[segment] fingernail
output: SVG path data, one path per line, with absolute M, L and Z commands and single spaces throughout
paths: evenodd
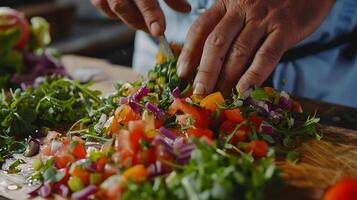
M 199 82 L 195 84 L 193 93 L 197 95 L 204 95 L 205 93 L 205 88 L 203 84 Z
M 236 89 L 237 89 L 239 93 L 243 93 L 248 90 L 250 86 L 248 85 L 250 84 L 244 83 L 238 83 L 236 87 Z
M 155 22 L 151 23 L 150 28 L 150 32 L 154 35 L 160 35 L 162 31 L 162 27 L 158 21 L 153 21 Z

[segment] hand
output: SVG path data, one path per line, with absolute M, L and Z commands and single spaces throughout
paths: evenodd
M 189 31 L 181 54 L 178 61 L 178 73 L 180 77 L 189 78 L 197 71 L 194 82 L 194 93 L 203 95 L 211 93 L 216 89 L 221 91 L 226 95 L 230 93 L 235 84 L 238 90 L 242 92 L 253 86 L 260 85 L 265 81 L 272 72 L 285 51 L 292 47 L 305 38 L 315 30 L 323 20 L 332 6 L 334 1 L 332 0 L 218 0 L 215 4 L 198 18 L 191 27 Z
M 106 15 L 111 18 L 116 19 L 121 19 L 125 23 L 131 27 L 136 29 L 140 29 L 152 34 L 153 35 L 158 36 L 163 34 L 165 30 L 166 24 L 164 15 L 157 0 L 91 0 L 92 4 L 98 8 Z M 166 3 L 173 9 L 180 12 L 190 12 L 191 8 L 189 3 L 184 0 L 165 0 Z

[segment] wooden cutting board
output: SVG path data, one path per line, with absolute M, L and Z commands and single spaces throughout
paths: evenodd
M 348 129 L 322 125 L 318 131 L 324 135 L 322 141 L 311 140 L 304 143 L 296 149 L 301 153 L 300 161 L 296 164 L 281 161 L 277 161 L 277 165 L 283 169 L 283 175 L 286 185 L 278 197 L 273 197 L 270 199 L 287 199 L 291 200 L 314 199 L 320 199 L 325 190 L 341 178 L 347 176 L 357 177 L 357 131 Z M 130 81 L 136 80 L 140 77 L 134 73 L 130 68 L 118 66 L 114 66 L 101 60 L 75 56 L 64 56 L 63 60 L 68 69 L 72 74 L 79 69 L 92 69 L 96 70 L 100 69 L 102 78 L 100 78 L 94 88 L 104 91 L 104 93 L 113 92 L 111 85 L 117 80 Z M 0 195 L 12 199 L 27 199 L 26 193 L 34 188 L 27 185 L 25 180 L 26 174 L 21 174 L 9 175 L 0 170 Z M 28 163 L 21 165 L 26 171 L 31 167 Z M 11 189 L 18 186 L 21 188 L 13 190 Z M 31 159 L 26 159 L 27 163 L 31 162 Z M 54 199 L 61 199 L 57 195 Z

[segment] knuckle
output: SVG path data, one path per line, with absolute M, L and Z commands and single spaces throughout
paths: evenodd
M 151 3 L 143 3 L 141 7 L 141 11 L 143 15 L 152 15 L 152 14 L 156 9 L 156 8 L 155 4 Z
M 249 85 L 253 86 L 258 85 L 263 81 L 263 75 L 259 72 L 255 70 L 248 70 L 246 73 L 246 80 L 249 84 Z
M 203 23 L 202 24 L 201 20 L 197 20 L 191 27 L 189 31 L 190 34 L 197 35 L 202 35 L 206 33 L 206 29 L 203 27 L 205 27 Z
M 267 46 L 261 49 L 257 52 L 257 56 L 259 56 L 263 59 L 269 62 L 269 63 L 273 63 L 277 62 L 280 58 L 282 54 L 282 51 L 274 47 L 270 46 Z
M 110 4 L 111 7 L 114 12 L 119 12 L 117 13 L 125 12 L 125 11 L 129 5 L 129 2 L 126 0 L 112 0 Z
M 249 50 L 248 45 L 244 44 L 241 42 L 237 42 L 232 45 L 231 54 L 232 57 L 241 57 L 248 56 L 249 52 Z
M 215 47 L 217 48 L 222 47 L 227 44 L 227 37 L 224 35 L 226 34 L 214 32 L 212 33 L 211 33 L 207 39 L 207 40 L 206 44 L 211 47 Z

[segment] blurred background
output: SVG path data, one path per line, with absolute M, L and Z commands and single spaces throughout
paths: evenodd
M 135 32 L 119 21 L 108 19 L 95 9 L 91 4 L 89 0 L 7 0 L 0 0 L 0 6 L 8 6 L 22 11 L 29 18 L 33 16 L 41 16 L 47 19 L 51 25 L 51 30 L 52 42 L 51 47 L 56 48 L 64 54 L 75 54 L 106 59 L 112 63 L 127 66 L 131 66 Z

